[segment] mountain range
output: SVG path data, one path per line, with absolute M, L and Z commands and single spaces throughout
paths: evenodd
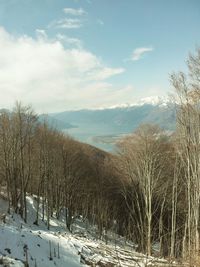
M 146 98 L 137 103 L 131 105 L 129 104 L 107 108 L 95 109 L 85 109 L 73 111 L 67 111 L 49 114 L 48 119 L 49 123 L 57 127 L 61 130 L 78 140 L 95 146 L 108 151 L 114 151 L 116 141 L 123 136 L 132 132 L 141 124 L 147 123 L 158 124 L 161 128 L 172 131 L 175 129 L 176 114 L 174 104 L 167 100 L 156 97 L 157 98 Z

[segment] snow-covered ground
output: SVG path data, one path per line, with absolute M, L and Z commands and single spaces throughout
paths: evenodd
M 29 266 L 46 267 L 57 266 L 62 267 L 66 266 L 77 267 L 82 266 L 80 262 L 80 255 L 78 255 L 78 251 L 80 250 L 82 245 L 72 241 L 69 233 L 65 232 L 64 225 L 61 221 L 53 220 L 51 222 L 52 226 L 52 230 L 48 231 L 44 223 L 40 222 L 40 226 L 38 227 L 33 224 L 35 217 L 35 205 L 33 198 L 29 197 L 27 198 L 28 204 L 28 222 L 26 225 L 23 221 L 18 215 L 14 214 L 6 216 L 6 222 L 4 225 L 3 221 L 0 225 L 0 254 L 6 256 L 23 261 L 25 261 L 25 250 L 27 250 Z M 6 208 L 7 204 L 5 200 L 0 200 L 1 212 L 6 212 Z M 50 245 L 51 247 L 51 256 L 50 253 Z M 58 253 L 58 247 L 59 249 L 59 256 Z
M 27 256 L 28 259 L 29 267 L 56 267 L 54 266 L 63 267 L 98 266 L 107 267 L 118 266 L 131 267 L 135 266 L 139 267 L 150 266 L 167 266 L 167 261 L 162 259 L 158 259 L 151 257 L 147 257 L 142 254 L 135 252 L 133 244 L 126 242 L 123 238 L 117 237 L 111 233 L 108 236 L 109 241 L 106 245 L 104 241 L 97 240 L 95 234 L 95 227 L 86 227 L 86 225 L 81 219 L 77 219 L 73 227 L 73 234 L 67 231 L 65 227 L 64 220 L 51 219 L 51 227 L 49 231 L 43 221 L 39 220 L 39 226 L 34 225 L 35 217 L 35 209 L 36 205 L 34 197 L 27 197 L 28 211 L 28 222 L 26 225 L 19 215 L 13 213 L 9 215 L 5 213 L 7 210 L 7 202 L 0 198 L 0 214 L 6 214 L 6 223 L 0 220 L 0 266 L 10 266 L 23 267 Z

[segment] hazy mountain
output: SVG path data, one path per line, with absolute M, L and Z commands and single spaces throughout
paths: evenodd
M 163 128 L 167 130 L 173 130 L 175 127 L 175 111 L 174 107 L 171 103 L 163 101 L 160 99 L 151 98 L 146 101 L 141 101 L 138 103 L 131 105 L 125 105 L 118 107 L 113 107 L 104 109 L 92 110 L 64 111 L 66 112 L 50 114 L 50 116 L 58 121 L 71 125 L 75 125 L 77 127 L 71 128 L 74 127 L 63 128 L 63 130 L 74 137 L 79 140 L 96 146 L 106 150 L 112 150 L 114 144 L 118 138 L 125 134 L 131 133 L 135 129 L 142 123 L 152 123 L 160 125 Z
M 52 116 L 46 115 L 47 114 L 44 114 L 40 115 L 38 119 L 39 119 L 39 123 L 40 121 L 41 123 L 45 121 L 49 126 L 55 128 L 59 130 L 68 129 L 75 127 L 74 125 L 73 127 L 73 125 L 69 123 L 64 120 L 57 119 Z

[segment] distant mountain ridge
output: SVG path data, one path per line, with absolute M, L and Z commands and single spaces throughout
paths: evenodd
M 79 140 L 106 150 L 112 150 L 115 142 L 122 136 L 132 132 L 142 123 L 148 123 L 157 124 L 164 129 L 173 131 L 175 128 L 176 114 L 174 105 L 170 101 L 162 99 L 158 97 L 156 98 L 146 98 L 135 104 L 129 104 L 121 106 L 97 109 L 85 109 L 74 111 L 67 111 L 51 114 L 49 115 L 56 120 L 64 122 L 77 127 L 61 129 Z
M 39 115 L 39 118 L 38 118 L 41 123 L 45 121 L 49 126 L 58 129 L 56 130 L 60 130 L 74 128 L 75 126 L 69 123 L 64 121 L 65 120 L 60 120 L 46 114 Z

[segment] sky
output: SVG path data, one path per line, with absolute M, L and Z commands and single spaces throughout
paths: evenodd
M 190 52 L 194 53 L 200 45 L 200 0 L 194 0 L 61 0 L 0 0 L 0 108 L 11 108 L 16 101 L 20 101 L 25 105 L 31 105 L 36 112 L 43 113 L 87 108 L 91 109 L 114 106 L 128 103 L 132 104 L 145 97 L 156 96 L 166 97 L 171 89 L 169 75 L 174 71 L 186 71 L 186 60 Z

